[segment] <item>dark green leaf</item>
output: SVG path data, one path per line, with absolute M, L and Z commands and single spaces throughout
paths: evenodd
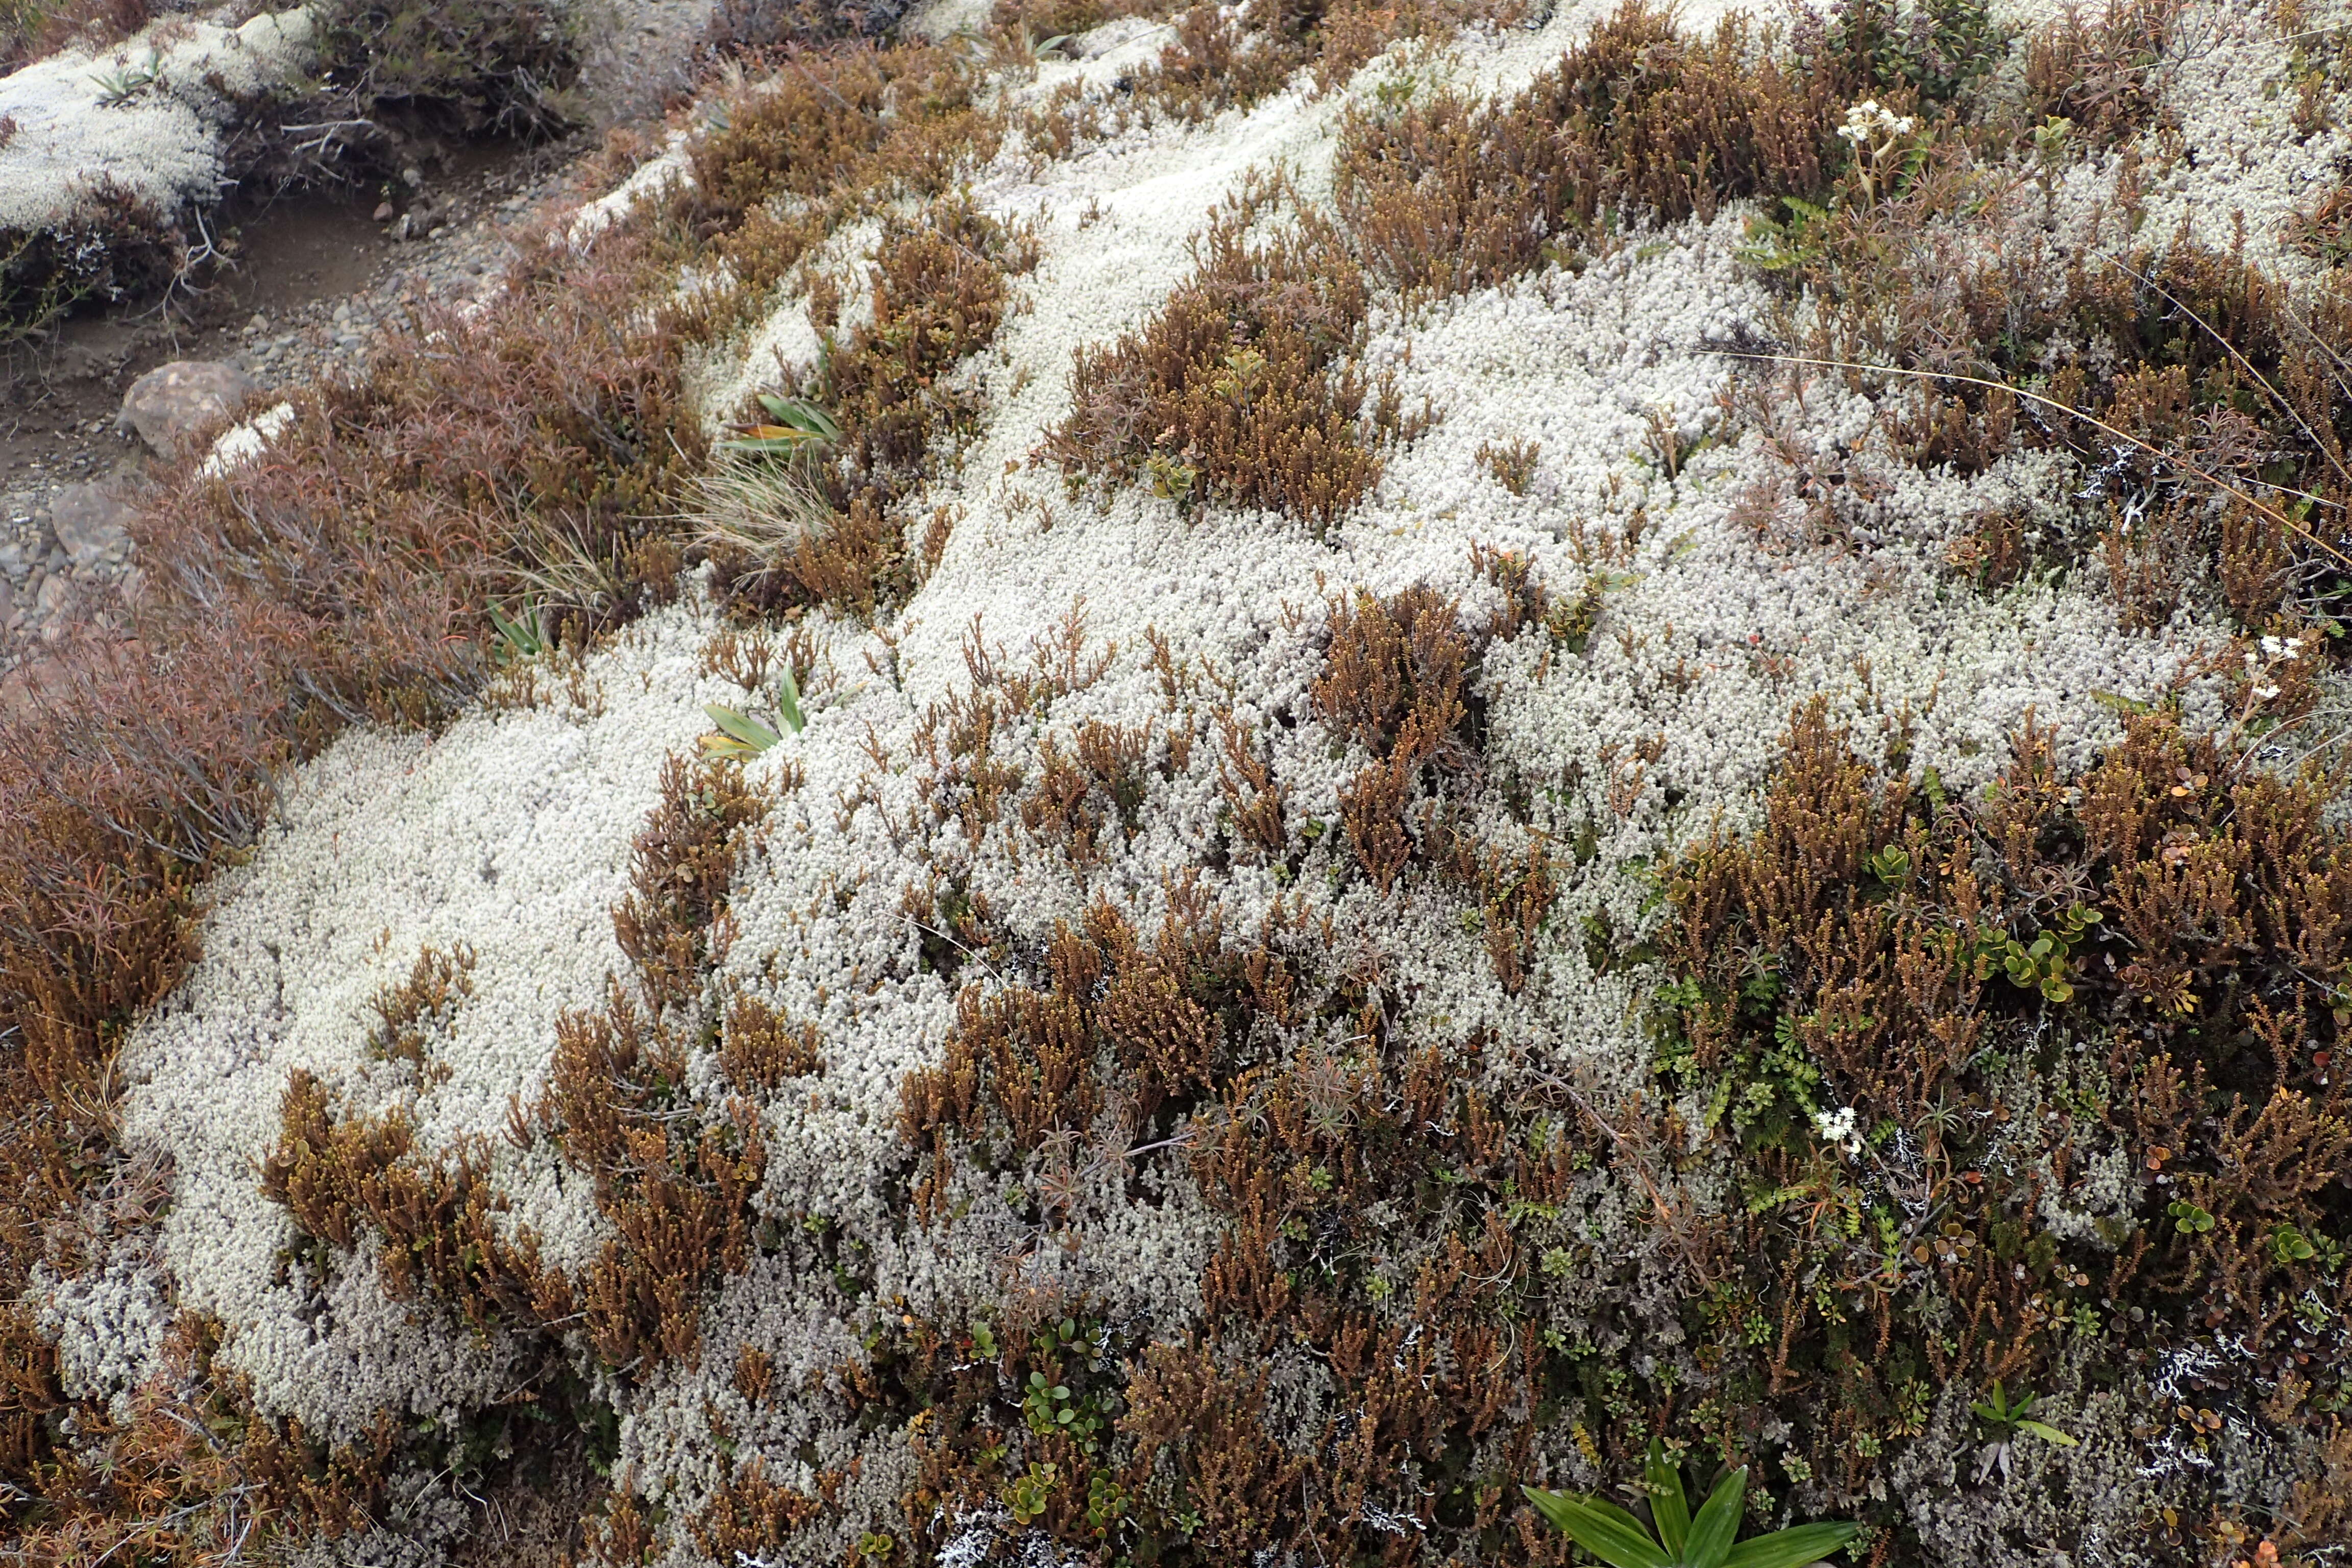
M 1687 1539 L 1690 1522 L 1686 1499 L 1678 1467 L 1668 1459 L 1661 1441 L 1653 1437 L 1644 1464 L 1644 1479 L 1650 1495 L 1651 1508 L 1659 1540 L 1669 1553 L 1681 1555 Z
M 1602 1500 L 1575 1494 L 1550 1492 L 1525 1486 L 1522 1490 L 1547 1518 L 1578 1544 L 1614 1568 L 1675 1568 L 1675 1564 L 1632 1514 Z
M 1859 1534 L 1858 1525 L 1848 1522 L 1811 1524 L 1780 1531 L 1736 1544 L 1725 1561 L 1724 1568 L 1801 1568 L 1822 1560 Z
M 1706 1500 L 1694 1521 L 1683 1557 L 1687 1568 L 1722 1568 L 1737 1533 L 1748 1473 L 1744 1466 L 1730 1472 Z

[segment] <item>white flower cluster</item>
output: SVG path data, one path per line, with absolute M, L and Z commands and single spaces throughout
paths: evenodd
M 2265 634 L 2259 639 L 2262 654 L 2259 658 L 2253 650 L 2247 650 L 2243 656 L 2250 677 L 2262 673 L 2279 663 L 2293 661 L 2300 658 L 2304 641 L 2300 637 L 2281 637 Z M 2253 687 L 2253 695 L 2260 700 L 2267 700 L 2277 696 L 2281 689 L 2276 684 L 2264 681 Z
M 1825 1142 L 1839 1147 L 1849 1159 L 1858 1160 L 1865 1151 L 1865 1143 L 1858 1127 L 1854 1110 L 1849 1106 L 1832 1112 L 1815 1112 L 1814 1122 L 1818 1135 Z
M 1860 147 L 1879 145 L 1885 140 L 1910 134 L 1916 127 L 1916 118 L 1908 115 L 1897 116 L 1873 99 L 1849 107 L 1844 124 L 1838 128 L 1837 134 Z

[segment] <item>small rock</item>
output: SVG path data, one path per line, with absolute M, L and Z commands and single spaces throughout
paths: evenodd
M 46 640 L 55 641 L 66 635 L 79 603 L 79 594 L 70 580 L 62 575 L 52 574 L 44 581 L 36 604 L 36 618 L 42 623 L 42 634 Z
M 269 324 L 267 316 L 260 312 L 256 312 L 249 319 L 246 326 L 247 332 L 250 335 L 258 335 L 267 331 Z
M 388 201 L 380 204 L 373 211 L 373 221 L 380 224 L 391 221 L 395 215 L 395 209 L 393 204 Z
M 128 525 L 134 514 L 133 509 L 108 495 L 100 486 L 89 484 L 64 486 L 51 504 L 51 529 L 79 571 L 94 565 L 113 555 L 128 552 L 131 546 Z
M 0 577 L 0 632 L 13 630 L 16 618 L 16 597 L 14 587 L 5 577 Z
M 254 391 L 253 383 L 236 368 L 221 362 L 184 361 L 164 364 L 136 380 L 124 396 L 122 417 L 152 448 L 167 457 L 176 455 L 184 437 L 196 428 L 226 421 Z

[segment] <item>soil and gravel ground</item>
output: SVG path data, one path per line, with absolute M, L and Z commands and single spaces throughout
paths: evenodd
M 708 0 L 650 0 L 619 6 L 587 63 L 587 122 L 571 136 L 551 142 L 490 142 L 452 149 L 445 160 L 383 184 L 299 191 L 226 205 L 215 216 L 225 262 L 198 286 L 76 317 L 43 338 L 0 351 L 0 705 L 20 690 L 41 649 L 78 620 L 108 616 L 127 585 L 136 592 L 135 564 L 118 551 L 76 563 L 52 524 L 55 500 L 70 485 L 118 486 L 135 478 L 151 454 L 121 418 L 124 393 L 142 374 L 173 361 L 220 361 L 237 367 L 265 395 L 358 367 L 374 331 L 424 303 L 461 305 L 494 285 L 513 250 L 505 235 L 571 184 L 608 128 L 655 114 L 684 85 L 710 7 Z

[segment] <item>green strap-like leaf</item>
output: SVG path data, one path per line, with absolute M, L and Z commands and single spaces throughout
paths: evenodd
M 818 407 L 804 401 L 763 393 L 758 395 L 758 401 L 773 419 L 810 437 L 829 441 L 838 439 L 840 427 Z
M 1644 1462 L 1644 1479 L 1660 1542 L 1669 1553 L 1679 1557 L 1685 1550 L 1690 1524 L 1687 1502 L 1678 1466 L 1670 1461 L 1660 1440 L 1653 1437 Z
M 720 730 L 738 742 L 757 752 L 763 751 L 776 744 L 781 738 L 777 733 L 737 710 L 719 704 L 705 704 L 705 711 Z
M 778 707 L 781 719 L 792 732 L 798 733 L 803 729 L 805 719 L 800 705 L 800 692 L 794 668 L 786 660 L 782 668 L 781 690 Z
M 492 605 L 485 607 L 498 635 L 515 651 L 527 657 L 541 652 L 544 644 L 537 632 L 529 626 L 509 621 Z M 537 619 L 525 611 L 525 622 L 532 622 Z
M 1547 1518 L 1578 1544 L 1614 1568 L 1675 1568 L 1674 1563 L 1631 1513 L 1601 1500 L 1577 1494 L 1547 1491 L 1525 1486 L 1522 1490 Z
M 1777 1531 L 1733 1545 L 1723 1568 L 1802 1568 L 1819 1562 L 1849 1542 L 1860 1532 L 1857 1525 L 1848 1522 L 1810 1524 Z
M 2071 1447 L 2079 1446 L 2078 1439 L 2039 1420 L 2019 1420 L 2016 1425 L 2020 1430 L 2059 1447 Z
M 1748 1473 L 1744 1466 L 1729 1473 L 1705 1501 L 1692 1525 L 1683 1559 L 1686 1568 L 1723 1568 L 1737 1533 Z

